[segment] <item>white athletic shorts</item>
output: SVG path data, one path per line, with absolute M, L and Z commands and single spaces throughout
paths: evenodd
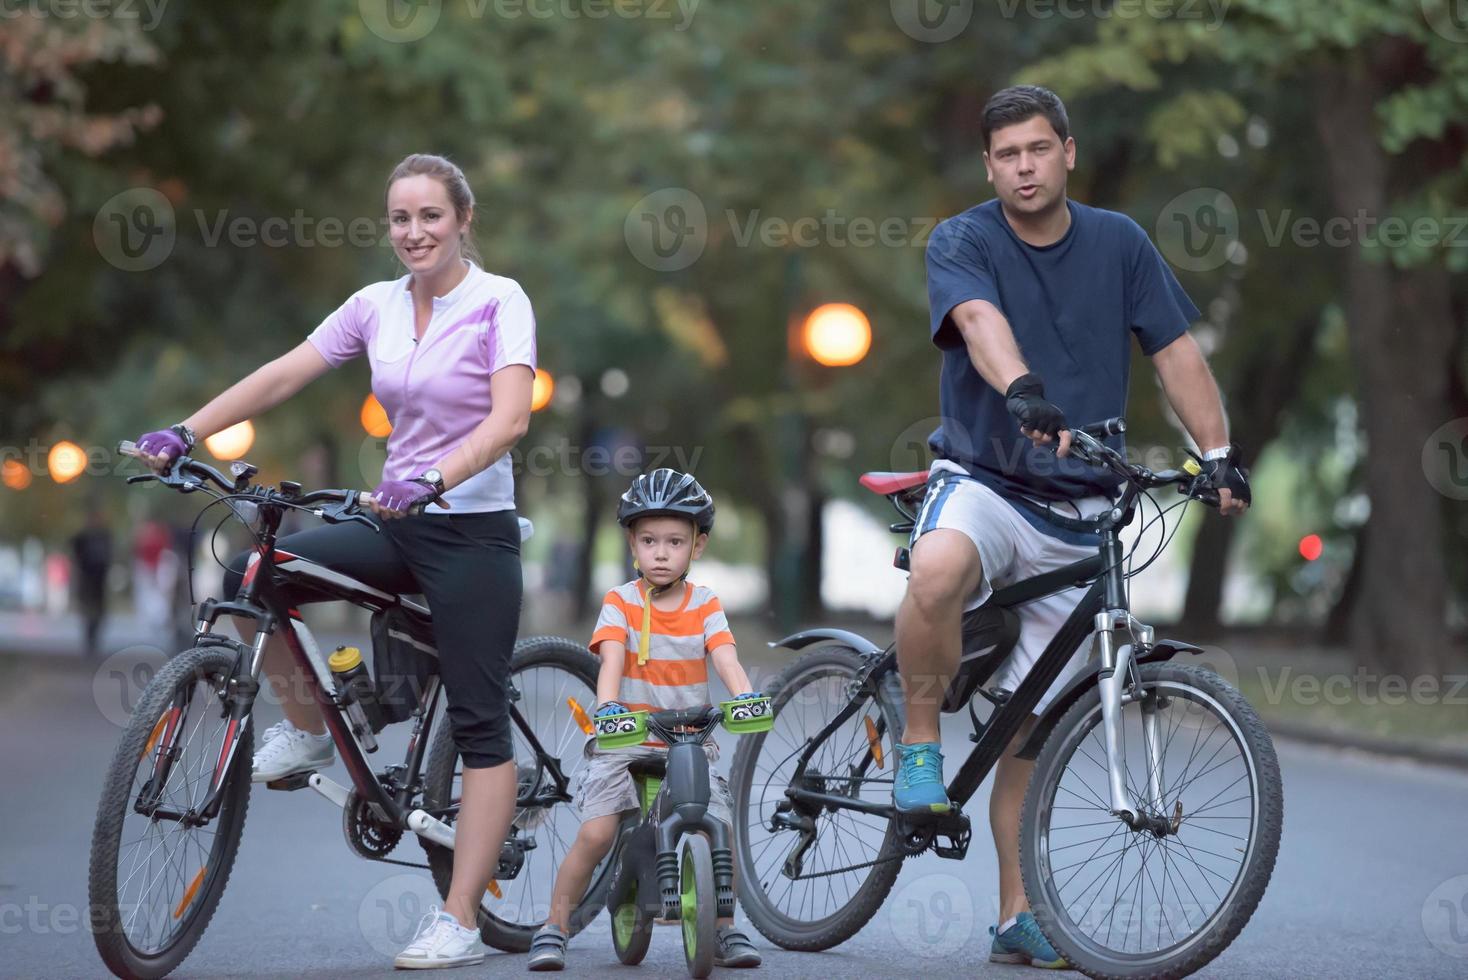
M 1096 555 L 1097 546 L 1081 547 L 1038 530 L 1018 509 L 992 489 L 974 479 L 953 461 L 939 460 L 932 464 L 928 491 L 914 527 L 910 544 L 934 529 L 950 529 L 962 532 L 974 543 L 982 562 L 983 580 L 964 606 L 966 611 L 985 603 L 997 589 Z M 985 686 L 1016 690 L 1088 589 L 1074 588 L 1015 607 L 1021 626 L 1016 648 Z M 1036 714 L 1042 713 L 1085 665 L 1093 645 L 1086 641 L 1036 705 Z M 1101 495 L 1074 501 L 1077 514 L 1072 514 L 1066 504 L 1065 515 L 1089 518 L 1111 506 L 1111 500 Z M 959 474 L 939 481 L 937 476 L 946 473 Z

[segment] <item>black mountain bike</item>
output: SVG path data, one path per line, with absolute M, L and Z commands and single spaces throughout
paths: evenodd
M 1110 511 L 1066 525 L 1098 534 L 1097 556 L 999 589 L 988 602 L 964 615 L 961 665 L 944 690 L 943 711 L 970 713 L 974 746 L 946 789 L 956 808 L 948 815 L 906 816 L 893 810 L 891 768 L 906 718 L 894 646 L 884 650 L 850 631 L 815 628 L 771 645 L 811 651 L 789 666 L 768 689 L 777 714 L 773 731 L 742 738 L 731 767 L 732 794 L 746 832 L 736 835 L 741 901 L 760 933 L 788 950 L 825 950 L 850 938 L 872 917 L 892 888 L 904 859 L 928 851 L 955 861 L 964 858 L 972 835 L 964 807 L 1066 664 L 1094 632 L 1094 659 L 1047 708 L 1018 753 L 1037 762 L 1025 799 L 1019 845 L 1026 893 L 1044 934 L 1070 963 L 1092 977 L 1177 977 L 1193 972 L 1217 956 L 1242 930 L 1266 889 L 1276 859 L 1282 823 L 1282 785 L 1270 734 L 1242 695 L 1213 672 L 1171 660 L 1201 648 L 1155 637 L 1153 629 L 1130 615 L 1125 551 L 1119 535 L 1144 500 L 1166 515 L 1145 490 L 1175 485 L 1187 499 L 1218 505 L 1195 463 L 1158 473 L 1130 464 L 1102 439 L 1125 431 L 1123 419 L 1073 429 L 1072 457 L 1114 472 L 1125 481 Z M 1084 585 L 1088 591 L 1015 692 L 983 687 L 1016 645 L 1016 606 Z M 890 498 L 905 519 L 891 530 L 911 532 L 929 474 L 867 473 L 863 485 Z M 899 549 L 897 565 L 907 567 L 907 549 Z
M 345 787 L 316 771 L 265 784 L 273 790 L 311 788 L 341 808 L 347 845 L 364 859 L 429 868 L 440 894 L 448 894 L 462 769 L 440 701 L 430 610 L 404 596 L 392 595 L 274 547 L 286 511 L 304 511 L 328 523 L 371 522 L 365 514 L 365 493 L 348 490 L 302 491 L 301 485 L 284 481 L 278 489 L 250 484 L 256 468 L 240 461 L 231 466 L 232 480 L 198 460 L 181 456 L 164 475 L 129 476 L 129 482 L 155 481 L 183 493 L 206 493 L 252 529 L 256 552 L 236 600 L 202 602 L 193 645 L 167 662 L 142 693 L 116 750 L 102 792 L 91 844 L 89 894 L 96 945 L 107 967 L 119 977 L 161 978 L 179 965 L 200 939 L 222 895 L 238 849 L 250 794 L 253 747 L 252 718 L 267 637 L 279 631 L 301 667 L 352 783 Z M 511 663 L 510 714 L 518 776 L 517 810 L 479 919 L 483 941 L 505 951 L 525 952 L 548 904 L 550 884 L 580 821 L 572 807 L 571 782 L 592 724 L 582 705 L 594 705 L 597 667 L 586 647 L 565 639 L 538 637 L 517 642 Z M 374 688 L 332 672 L 345 661 L 327 662 L 298 611 L 282 597 L 285 585 L 321 600 L 342 600 L 373 611 L 399 648 L 412 656 L 404 719 L 413 722 L 404 762 L 374 772 L 368 757 L 378 747 L 375 735 L 391 718 Z M 573 918 L 577 929 L 594 918 L 604 901 L 609 875 L 599 866 Z M 226 615 L 252 620 L 258 632 L 251 646 L 213 630 L 218 618 Z M 389 858 L 406 831 L 417 836 L 427 855 L 427 866 Z M 121 443 L 118 452 L 136 456 L 133 443 Z

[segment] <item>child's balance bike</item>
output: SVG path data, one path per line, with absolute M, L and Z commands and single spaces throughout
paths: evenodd
M 707 812 L 711 795 L 709 765 L 703 746 L 720 720 L 732 734 L 769 731 L 774 713 L 768 697 L 726 701 L 719 705 L 656 712 L 638 711 L 595 718 L 597 745 L 606 749 L 641 745 L 649 732 L 669 745 L 666 760 L 634 761 L 628 768 L 639 790 L 640 815 L 627 817 L 619 830 L 607 907 L 611 914 L 613 945 L 621 963 L 640 964 L 649 947 L 654 919 L 681 921 L 686 962 L 691 977 L 708 977 L 714 963 L 717 919 L 734 915 L 732 828 Z M 706 831 L 709 841 L 695 832 Z

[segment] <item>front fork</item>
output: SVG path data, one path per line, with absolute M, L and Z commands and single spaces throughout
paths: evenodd
M 1128 698 L 1127 683 L 1137 650 L 1130 641 L 1117 646 L 1113 630 L 1127 628 L 1145 652 L 1153 646 L 1153 628 L 1139 622 L 1125 610 L 1102 610 L 1094 619 L 1101 667 L 1098 682 L 1102 715 L 1102 723 L 1108 770 L 1111 812 L 1133 827 L 1138 827 L 1144 814 L 1161 815 L 1164 805 L 1164 773 L 1156 698 L 1146 697 L 1141 698 L 1144 751 L 1147 767 L 1146 800 L 1134 800 L 1128 792 L 1122 728 L 1122 710 Z

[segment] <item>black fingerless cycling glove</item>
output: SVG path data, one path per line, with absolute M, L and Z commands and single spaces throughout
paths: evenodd
M 1039 432 L 1054 437 L 1062 430 L 1068 428 L 1063 411 L 1057 406 L 1044 398 L 1044 384 L 1037 374 L 1025 374 L 1014 380 L 1006 391 L 1006 408 L 1018 420 L 1022 430 Z
M 1230 444 L 1228 455 L 1222 458 L 1205 461 L 1203 472 L 1207 479 L 1209 487 L 1215 490 L 1228 489 L 1234 499 L 1251 505 L 1251 493 L 1248 481 L 1249 471 L 1244 463 L 1241 451 L 1236 444 Z

